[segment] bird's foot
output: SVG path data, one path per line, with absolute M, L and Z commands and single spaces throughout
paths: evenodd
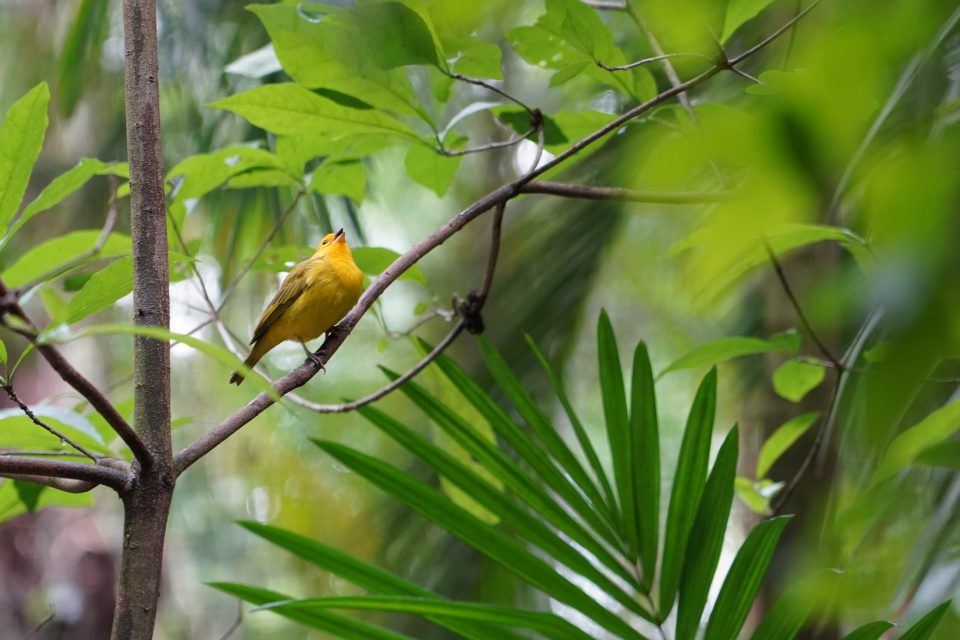
M 312 353 L 302 340 L 300 343 L 304 350 L 307 360 L 311 362 L 319 368 L 319 369 L 325 373 L 325 364 L 324 359 L 319 356 L 313 352 Z

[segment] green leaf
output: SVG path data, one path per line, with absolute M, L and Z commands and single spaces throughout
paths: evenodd
M 743 356 L 764 353 L 785 353 L 783 346 L 772 340 L 768 341 L 757 338 L 740 336 L 729 336 L 720 338 L 700 346 L 689 352 L 672 363 L 658 374 L 658 378 L 670 372 L 678 370 L 716 364 L 731 359 Z
M 377 276 L 392 264 L 399 256 L 397 252 L 381 247 L 359 247 L 351 250 L 355 261 L 362 272 L 372 276 Z M 397 279 L 412 281 L 427 287 L 427 280 L 419 265 L 414 264 Z
M 366 41 L 367 53 L 380 68 L 387 69 L 410 65 L 432 65 L 444 72 L 446 66 L 438 52 L 441 48 L 434 35 L 432 25 L 425 21 L 426 14 L 417 12 L 400 2 L 383 2 L 358 5 L 355 14 L 359 28 Z
M 793 640 L 801 630 L 814 610 L 827 606 L 836 590 L 838 580 L 842 572 L 835 569 L 818 572 L 791 585 L 783 595 L 776 600 L 752 634 L 751 640 Z
M 604 309 L 600 315 L 597 327 L 597 347 L 599 366 L 599 377 L 603 410 L 613 464 L 614 482 L 623 520 L 626 538 L 633 554 L 638 554 L 637 505 L 631 460 L 635 452 L 634 433 L 631 428 L 618 349 L 613 329 L 607 313 Z
M 128 256 L 119 259 L 92 275 L 80 291 L 70 299 L 63 319 L 67 324 L 71 324 L 111 306 L 118 300 L 132 291 L 133 286 L 132 257 Z
M 37 450 L 50 451 L 73 450 L 56 436 L 37 425 L 28 417 L 20 412 L 20 408 L 0 409 L 0 448 L 7 449 Z M 110 451 L 100 439 L 95 429 L 83 415 L 69 411 L 43 406 L 33 407 L 34 414 L 43 422 L 86 449 L 101 455 L 111 455 Z
M 769 480 L 763 480 L 757 481 L 751 478 L 738 476 L 735 482 L 735 491 L 738 498 L 750 509 L 754 512 L 761 515 L 770 515 L 770 509 L 769 500 L 783 487 L 782 483 L 774 483 Z
M 900 471 L 910 465 L 921 452 L 949 438 L 960 426 L 960 400 L 955 400 L 933 412 L 916 425 L 905 430 L 896 437 L 887 449 L 880 461 L 869 486 L 873 487 L 895 475 Z
M 447 44 L 447 50 L 452 66 L 452 72 L 470 77 L 499 80 L 503 79 L 501 67 L 501 52 L 500 47 L 493 43 L 474 39 L 460 39 Z M 452 43 L 456 51 L 450 48 Z
M 462 156 L 447 156 L 439 153 L 434 149 L 419 145 L 411 145 L 405 157 L 404 166 L 407 174 L 416 182 L 434 191 L 438 197 L 442 197 L 447 191 L 454 178 L 462 160 Z
M 36 510 L 51 506 L 74 507 L 85 507 L 93 504 L 93 493 L 89 492 L 77 494 L 65 492 L 48 487 L 39 493 L 33 510 Z M 0 485 L 0 522 L 4 522 L 23 513 L 27 512 L 26 506 L 20 498 L 14 480 L 1 480 Z
M 419 587 L 375 566 L 363 562 L 334 548 L 289 531 L 250 521 L 243 521 L 239 523 L 250 531 L 300 558 L 347 580 L 368 591 L 379 594 L 412 596 L 426 598 L 441 599 L 436 594 Z M 479 640 L 491 637 L 490 633 L 481 625 L 474 624 L 468 625 L 460 621 L 437 616 L 427 618 L 438 624 L 464 637 Z M 514 635 L 499 629 L 498 634 L 507 633 L 507 637 L 513 639 Z
M 704 634 L 704 640 L 735 640 L 746 619 L 748 613 L 759 588 L 783 530 L 791 516 L 781 516 L 764 521 L 756 526 L 747 537 L 737 554 L 722 585 Z
M 15 492 L 27 512 L 31 513 L 36 510 L 39 500 L 41 494 L 47 487 L 43 485 L 25 481 L 16 480 L 12 480 Z
M 314 441 L 318 446 L 343 464 L 406 504 L 411 508 L 463 540 L 494 561 L 552 597 L 576 609 L 610 631 L 625 638 L 635 639 L 643 637 L 561 575 L 551 566 L 537 556 L 532 554 L 522 545 L 453 503 L 447 496 L 410 477 L 397 469 L 374 458 L 332 442 Z
M 863 625 L 852 632 L 844 636 L 843 640 L 880 640 L 885 632 L 895 626 L 893 623 L 885 621 L 877 621 Z
M 792 418 L 782 425 L 764 442 L 757 459 L 756 478 L 765 478 L 769 470 L 782 454 L 794 444 L 814 423 L 821 416 L 820 412 L 811 412 Z
M 169 171 L 166 177 L 167 182 L 182 176 L 175 190 L 176 199 L 181 200 L 199 198 L 221 186 L 233 177 L 257 168 L 283 169 L 284 165 L 277 156 L 266 150 L 250 146 L 232 146 L 218 151 L 193 155 L 180 162 Z
M 26 189 L 32 170 L 40 151 L 48 123 L 47 110 L 50 97 L 49 89 L 46 83 L 40 83 L 18 100 L 8 109 L 0 126 L 0 229 L 5 229 L 17 211 Z
M 360 597 L 333 597 L 304 599 L 264 606 L 263 609 L 308 611 L 323 610 L 332 608 L 343 609 L 387 611 L 425 616 L 442 616 L 467 621 L 508 626 L 535 631 L 555 640 L 590 640 L 591 637 L 564 619 L 554 614 L 523 610 L 469 602 L 455 602 L 424 598 L 397 596 L 364 596 Z
M 706 478 L 716 403 L 717 374 L 715 367 L 706 375 L 701 383 L 693 402 L 684 432 L 678 459 L 667 517 L 664 541 L 664 547 L 660 578 L 659 613 L 664 620 L 672 608 L 677 591 L 691 527 L 695 518 Z
M 46 186 L 36 198 L 27 205 L 11 226 L 6 238 L 12 237 L 24 225 L 31 219 L 38 214 L 54 207 L 83 186 L 95 175 L 113 175 L 121 177 L 128 177 L 128 163 L 114 163 L 108 164 L 96 159 L 88 158 L 82 158 L 77 165 L 57 177 Z
M 919 465 L 942 467 L 956 469 L 960 469 L 960 441 L 952 440 L 951 441 L 943 442 L 926 449 L 917 455 L 915 463 Z
M 285 71 L 301 85 L 306 87 L 331 89 L 353 97 L 378 108 L 388 110 L 398 114 L 417 116 L 430 124 L 430 116 L 417 101 L 413 88 L 403 69 L 388 71 L 377 68 L 368 57 L 366 40 L 352 13 L 327 6 L 322 8 L 326 13 L 321 21 L 309 19 L 294 5 L 278 3 L 267 5 L 253 5 L 248 8 L 258 16 L 266 28 Z
M 189 335 L 172 332 L 160 327 L 127 325 L 123 324 L 102 324 L 85 327 L 75 332 L 64 335 L 56 334 L 56 341 L 62 342 L 88 336 L 105 335 L 139 335 L 165 341 L 169 340 L 184 344 L 204 354 L 228 368 L 245 374 L 251 380 L 253 385 L 276 401 L 282 400 L 271 384 L 258 375 L 252 374 L 252 370 L 225 348 L 206 342 Z M 41 334 L 40 339 L 41 343 L 54 341 L 54 335 Z
M 117 233 L 111 233 L 98 251 L 93 252 L 102 232 L 98 230 L 74 231 L 48 240 L 29 250 L 3 272 L 2 277 L 7 286 L 16 288 L 38 279 L 51 279 L 63 274 L 62 270 L 68 266 L 77 267 L 99 260 L 131 254 L 131 241 L 128 236 Z
M 900 636 L 899 640 L 928 640 L 949 608 L 952 601 L 948 600 L 933 609 L 925 615 L 907 630 L 904 634 Z
M 378 110 L 358 109 L 343 106 L 328 98 L 318 95 L 299 85 L 292 83 L 267 84 L 220 100 L 208 106 L 233 112 L 248 120 L 251 124 L 276 134 L 300 136 L 326 136 L 337 138 L 358 134 L 371 134 L 393 136 L 425 145 L 411 129 L 392 116 Z
M 342 640 L 414 640 L 410 637 L 403 635 L 336 614 L 324 611 L 282 611 L 278 610 L 274 612 L 305 626 L 326 632 Z M 270 603 L 292 601 L 291 597 L 281 593 L 246 585 L 218 582 L 211 582 L 209 586 L 256 605 L 264 605 Z
M 310 184 L 310 190 L 323 195 L 346 195 L 358 203 L 362 202 L 366 187 L 366 170 L 363 162 L 359 160 L 332 161 L 326 160 L 313 172 Z
M 629 467 L 632 471 L 635 498 L 638 540 L 644 585 L 649 589 L 652 583 L 656 568 L 658 544 L 660 499 L 660 468 L 658 420 L 653 373 L 646 345 L 640 341 L 634 352 L 631 399 L 630 432 L 632 436 L 631 458 Z
M 676 636 L 677 640 L 692 640 L 697 632 L 717 566 L 722 548 L 733 497 L 738 451 L 738 430 L 735 425 L 726 438 L 718 453 L 716 460 L 705 485 L 692 528 L 696 535 L 688 540 L 679 586 L 679 597 Z
M 727 5 L 722 37 L 721 41 L 726 42 L 740 26 L 753 18 L 774 1 L 772 0 L 729 0 Z
M 232 189 L 240 189 L 262 187 L 297 187 L 300 183 L 287 172 L 279 169 L 253 169 L 247 172 L 234 176 L 227 181 L 226 187 Z
M 8 359 L 8 355 L 5 343 L 0 339 L 0 365 L 6 366 Z
M 587 62 L 579 62 L 568 66 L 561 69 L 552 75 L 549 82 L 549 87 L 554 87 L 559 86 L 574 79 L 591 65 Z
M 525 339 L 546 373 L 555 392 L 574 430 L 578 442 L 593 471 L 595 477 L 601 485 L 608 510 L 617 504 L 610 484 L 598 456 L 582 423 L 571 404 L 559 376 L 555 372 L 540 349 L 529 335 L 525 335 Z
M 794 360 L 789 360 L 777 368 L 773 375 L 773 383 L 776 393 L 789 401 L 798 402 L 810 391 L 819 385 L 824 378 L 825 370 L 823 366 Z

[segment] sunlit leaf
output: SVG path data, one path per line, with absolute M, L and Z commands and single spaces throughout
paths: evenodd
M 4 229 L 17 212 L 26 189 L 32 170 L 40 151 L 48 123 L 47 110 L 50 97 L 49 89 L 46 83 L 40 83 L 13 104 L 7 111 L 0 126 L 0 229 Z
M 949 438 L 960 426 L 960 400 L 954 400 L 930 414 L 917 424 L 905 430 L 896 437 L 887 449 L 880 461 L 871 481 L 871 487 L 892 477 L 911 464 L 921 452 Z
M 765 574 L 784 528 L 790 520 L 790 516 L 780 516 L 762 522 L 752 530 L 740 548 L 726 576 L 716 601 L 704 634 L 704 640 L 735 640 L 745 620 Z
M 817 387 L 823 379 L 825 372 L 824 366 L 793 360 L 789 360 L 777 368 L 773 375 L 773 382 L 774 388 L 778 395 L 793 402 L 799 402 L 813 389 Z
M 419 13 L 410 7 L 399 2 L 383 2 L 359 5 L 354 12 L 361 32 L 366 40 L 369 55 L 381 68 L 390 69 L 400 66 L 426 64 L 445 70 L 445 62 L 439 53 L 440 47 L 425 13 Z
M 101 234 L 100 230 L 84 230 L 71 232 L 48 240 L 30 249 L 3 272 L 2 278 L 9 287 L 19 287 L 42 277 L 53 278 L 61 274 L 60 270 L 72 265 L 74 268 L 94 261 L 126 255 L 131 252 L 131 241 L 128 236 L 117 233 L 111 233 L 98 251 L 94 251 Z
M 320 194 L 329 195 L 346 195 L 358 203 L 362 202 L 366 188 L 366 170 L 363 162 L 358 160 L 328 161 L 322 163 L 312 175 L 310 183 L 310 190 Z
M 447 191 L 461 163 L 462 156 L 447 156 L 421 145 L 412 145 L 408 150 L 404 160 L 404 167 L 408 175 L 416 182 L 434 191 L 438 197 L 442 197 Z M 450 146 L 451 151 L 457 146 Z
M 794 417 L 782 425 L 772 434 L 765 441 L 758 455 L 756 473 L 757 478 L 765 478 L 769 470 L 785 451 L 791 447 L 816 421 L 821 416 L 820 412 L 811 412 Z
M 283 165 L 277 156 L 266 150 L 250 146 L 234 146 L 212 152 L 193 155 L 180 162 L 168 172 L 166 179 L 177 183 L 175 194 L 178 199 L 183 200 L 200 197 L 224 184 L 231 178 L 256 168 L 283 169 Z
M 451 50 L 448 42 L 447 51 L 453 72 L 470 77 L 502 80 L 501 61 L 501 48 L 494 43 L 473 39 L 456 40 L 456 50 Z
M 720 338 L 695 348 L 669 365 L 658 374 L 659 377 L 676 370 L 692 368 L 720 363 L 733 358 L 763 353 L 785 353 L 783 345 L 770 340 L 741 336 L 731 336 Z
M 689 414 L 680 449 L 669 506 L 664 537 L 664 547 L 660 578 L 659 611 L 664 618 L 669 614 L 675 599 L 679 583 L 689 536 L 703 491 L 706 477 L 716 405 L 716 390 L 717 376 L 716 369 L 712 369 L 701 382 Z
M 770 4 L 774 0 L 729 0 L 727 4 L 725 20 L 721 40 L 725 42 L 740 26 L 757 15 Z

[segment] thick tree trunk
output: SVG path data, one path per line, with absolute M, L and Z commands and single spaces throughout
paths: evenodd
M 134 428 L 145 444 L 149 454 L 141 459 L 135 484 L 123 497 L 125 520 L 117 604 L 112 638 L 116 640 L 147 640 L 152 639 L 160 591 L 165 528 L 175 482 L 170 431 L 170 376 L 169 342 L 136 336 L 134 346 Z M 159 106 L 157 41 L 155 0 L 124 0 L 125 70 L 127 141 L 131 188 L 131 232 L 133 245 L 134 297 L 134 323 L 139 326 L 169 327 L 168 251 Z

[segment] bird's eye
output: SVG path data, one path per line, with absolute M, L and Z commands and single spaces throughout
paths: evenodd
M 323 245 L 327 245 L 328 243 L 328 241 L 327 240 L 323 240 L 321 244 Z

